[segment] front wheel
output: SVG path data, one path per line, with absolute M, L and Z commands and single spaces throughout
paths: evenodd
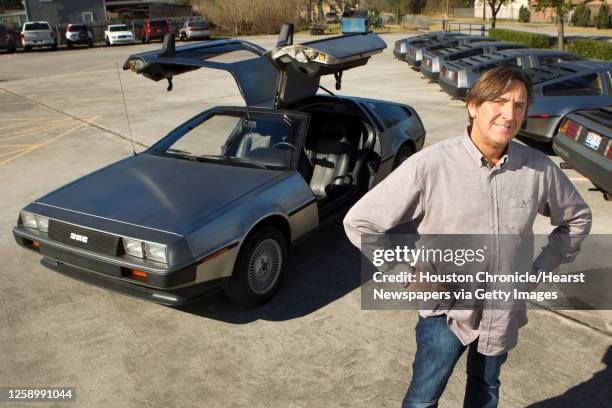
M 267 226 L 251 234 L 240 250 L 231 279 L 225 288 L 226 295 L 233 301 L 243 306 L 252 307 L 265 303 L 277 290 L 287 267 L 287 243 L 282 233 L 275 227 Z

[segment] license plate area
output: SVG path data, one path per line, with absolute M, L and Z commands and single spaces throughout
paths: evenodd
M 584 144 L 594 150 L 598 150 L 601 143 L 602 137 L 599 135 L 593 132 L 589 131 L 585 139 Z

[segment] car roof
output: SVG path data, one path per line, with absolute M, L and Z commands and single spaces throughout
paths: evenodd
M 553 80 L 565 76 L 570 76 L 579 73 L 590 73 L 612 68 L 612 62 L 600 61 L 573 61 L 571 62 L 561 62 L 553 66 L 546 66 L 536 67 L 525 71 L 530 75 L 533 85 Z
M 516 49 L 511 49 L 501 50 L 497 52 L 510 56 L 535 55 L 553 56 L 558 55 L 577 55 L 568 51 L 554 50 L 550 49 L 528 48 L 520 48 Z

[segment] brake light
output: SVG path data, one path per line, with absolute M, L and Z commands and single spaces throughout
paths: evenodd
M 607 146 L 606 150 L 606 154 L 605 155 L 607 158 L 612 159 L 612 139 L 610 139 Z
M 560 131 L 568 137 L 572 138 L 576 141 L 577 141 L 582 130 L 582 126 L 575 122 L 569 119 L 566 119 L 562 125 L 560 129 Z
M 20 35 L 21 39 L 23 40 L 25 36 L 23 32 L 21 32 Z
M 69 26 L 68 24 L 66 27 L 66 32 L 69 32 L 70 31 Z

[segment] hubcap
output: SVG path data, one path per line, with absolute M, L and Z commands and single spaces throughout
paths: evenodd
M 281 249 L 277 241 L 271 239 L 267 239 L 259 243 L 253 252 L 249 261 L 248 270 L 248 275 L 249 285 L 256 294 L 264 294 L 272 288 L 278 279 L 282 265 L 282 256 Z

